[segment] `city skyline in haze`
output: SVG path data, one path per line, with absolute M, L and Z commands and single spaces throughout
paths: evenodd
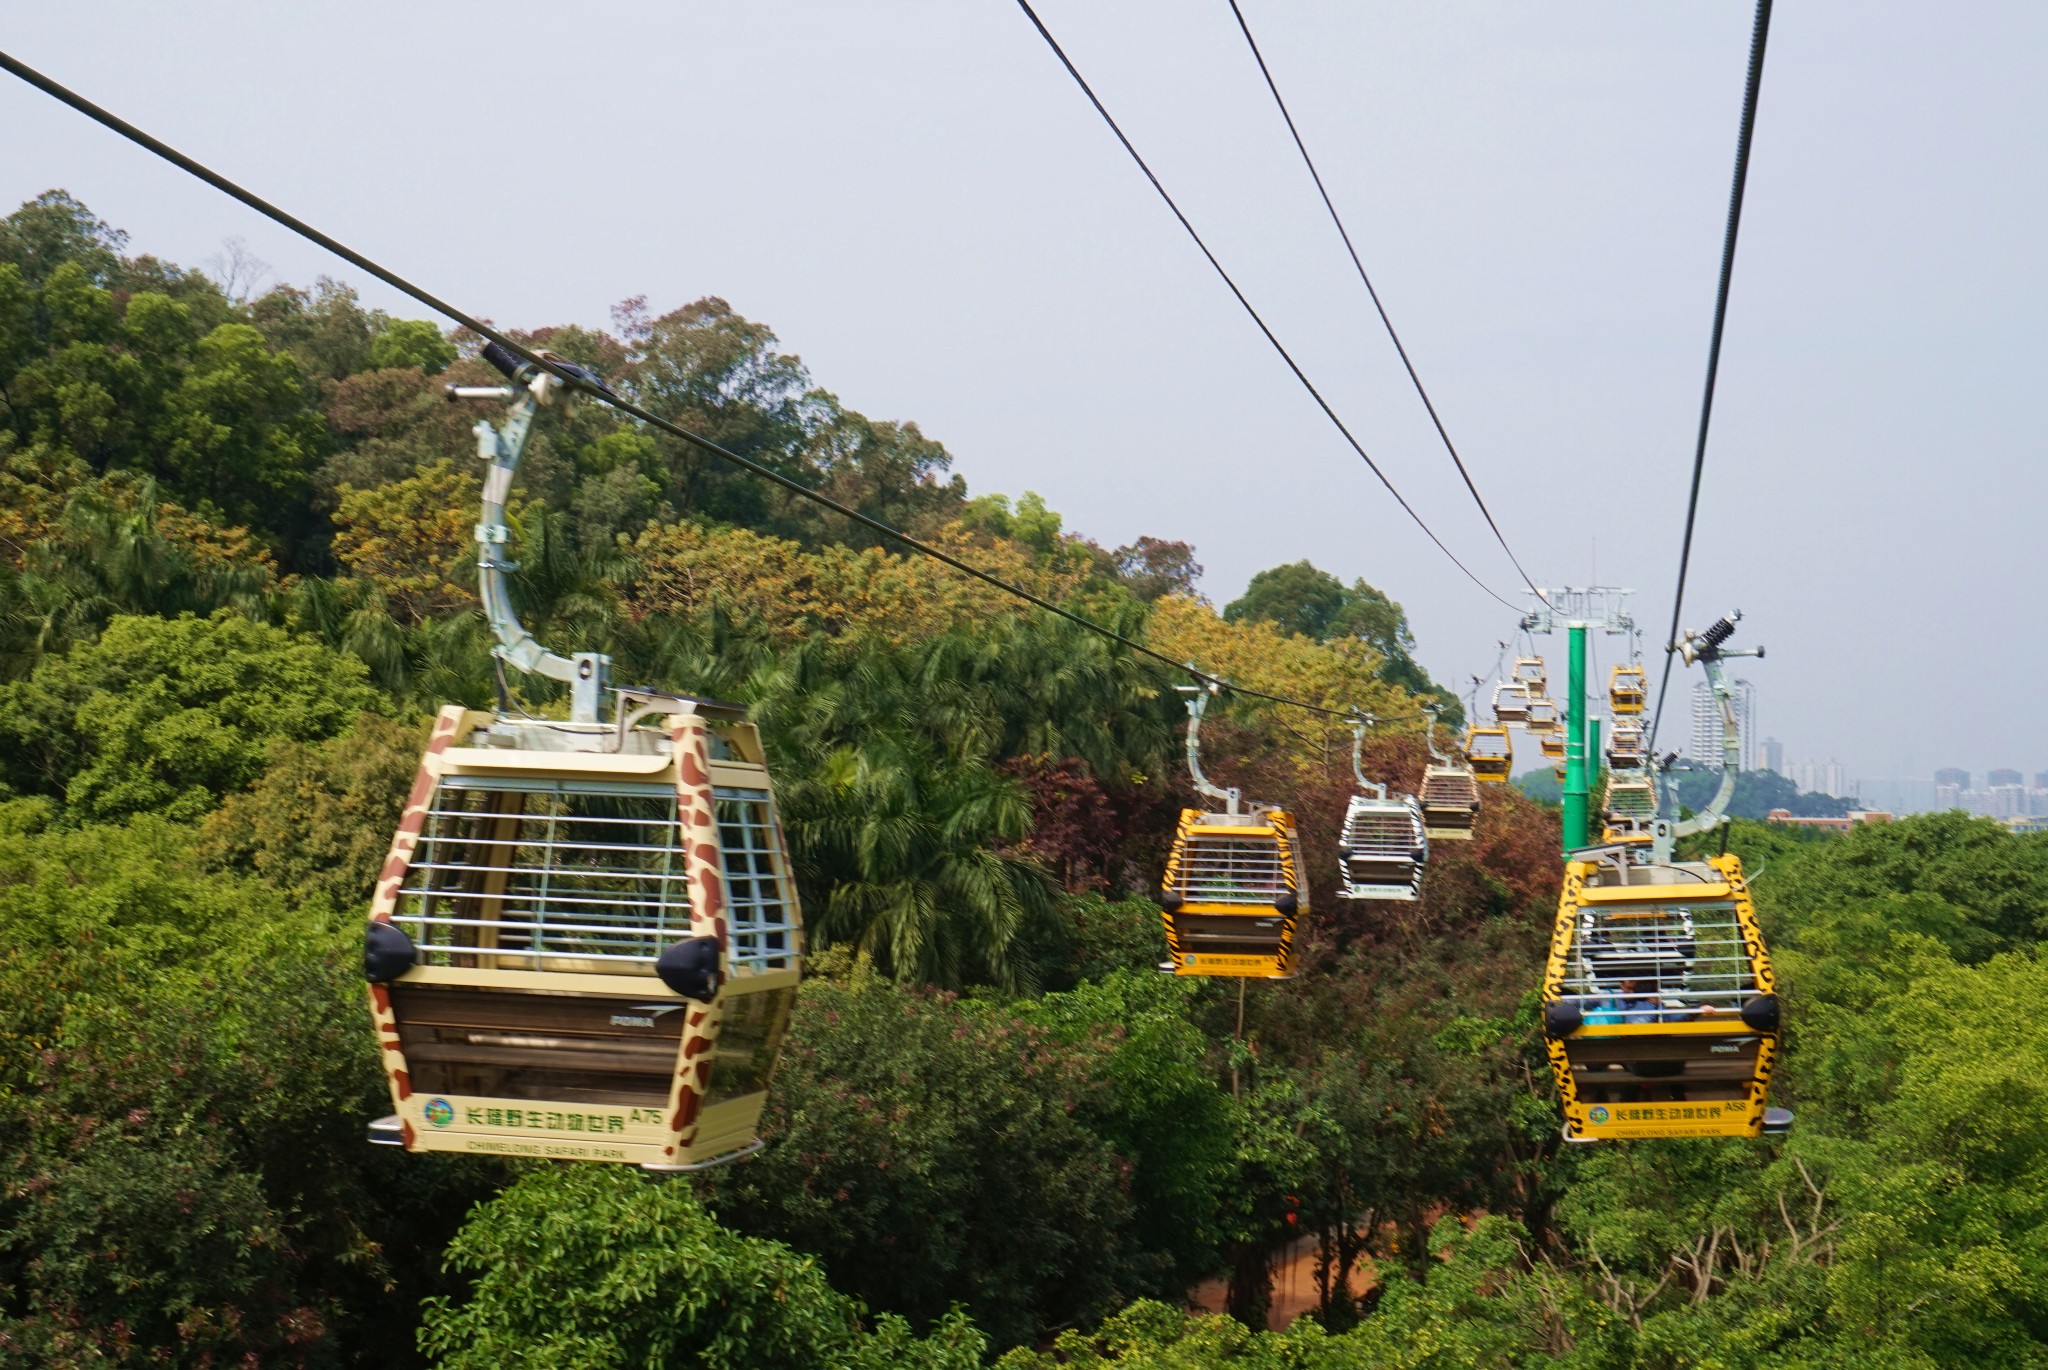
M 1192 542 L 1219 605 L 1260 569 L 1305 558 L 1404 604 L 1426 669 L 1455 690 L 1490 663 L 1514 616 L 1473 587 L 1404 517 L 1277 362 L 1012 4 L 624 6 L 484 26 L 428 7 L 100 3 L 13 15 L 7 50 L 466 308 L 509 325 L 605 324 L 615 301 L 644 293 L 660 309 L 712 294 L 774 329 L 822 385 L 873 416 L 914 421 L 949 448 L 974 493 L 1039 491 L 1072 529 L 1112 546 L 1146 535 Z M 2048 111 L 2033 59 L 2048 38 L 2048 13 L 2018 4 L 1975 6 L 1929 31 L 1919 10 L 1837 0 L 1778 12 L 1767 67 L 1683 626 L 1743 608 L 1742 640 L 1770 653 L 1745 667 L 1791 755 L 1838 758 L 1859 777 L 2048 765 L 2048 741 L 2012 727 L 2026 684 L 2048 677 L 2048 640 L 2009 610 L 2039 578 L 2037 476 L 2047 269 L 2031 243 L 2044 174 L 2026 134 Z M 1747 4 L 1532 12 L 1503 2 L 1364 7 L 1245 3 L 1245 12 L 1444 420 L 1518 554 L 1539 582 L 1633 585 L 1655 687 L 1675 574 L 1751 20 Z M 1202 231 L 1409 501 L 1492 588 L 1519 604 L 1516 580 L 1438 443 L 1304 173 L 1225 4 L 1047 2 L 1039 11 Z M 0 83 L 9 205 L 61 186 L 133 236 L 132 248 L 198 267 L 240 238 L 278 281 L 347 280 L 372 304 L 412 318 L 425 312 L 11 78 Z M 1667 726 L 1678 730 L 1697 673 L 1678 672 Z

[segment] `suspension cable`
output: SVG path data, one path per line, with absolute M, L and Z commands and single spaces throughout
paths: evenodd
M 1232 12 L 1332 221 L 1413 386 L 1454 465 L 1496 539 L 1538 602 L 1550 603 L 1520 562 L 1488 507 L 1453 442 L 1383 304 L 1284 99 L 1237 0 L 1228 0 Z
M 1717 292 L 1697 438 L 1670 626 L 1656 709 L 1652 716 L 1646 751 L 1653 754 L 1674 663 L 1713 404 L 1756 115 L 1773 0 L 1758 0 L 1755 17 Z
M 1405 498 L 1332 407 L 1219 260 L 1027 0 L 1017 0 L 1020 8 L 1251 320 L 1335 428 L 1405 512 L 1454 565 L 1483 592 L 1510 609 L 1521 610 L 1490 587 L 1450 549 Z
M 566 367 L 423 289 L 1 50 L 0 67 L 105 127 L 235 199 L 269 219 L 329 251 L 423 305 L 553 375 L 571 390 L 588 396 L 853 521 L 912 550 L 935 559 L 964 574 L 1178 672 L 1237 694 L 1335 719 L 1349 719 L 1356 710 L 1334 709 L 1228 682 L 981 569 L 937 547 L 660 416 L 592 382 L 579 368 Z

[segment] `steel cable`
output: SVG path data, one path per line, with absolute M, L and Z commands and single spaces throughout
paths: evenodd
M 1506 539 L 1451 438 L 1367 272 L 1355 246 L 1256 41 L 1236 0 L 1227 1 L 1269 90 L 1360 279 L 1413 386 L 1455 467 L 1501 548 L 1538 601 L 1549 604 Z
M 1404 497 L 1339 416 L 1218 259 L 1027 0 L 1017 0 L 1020 8 L 1222 281 L 1296 379 L 1345 440 L 1397 502 L 1400 507 L 1454 565 L 1483 592 L 1510 609 L 1520 612 L 1520 607 L 1501 596 L 1457 557 Z
M 1 50 L 0 67 L 105 127 L 235 199 L 269 219 L 329 251 L 432 310 L 557 377 L 566 386 L 826 508 L 904 546 L 1182 674 L 1239 695 L 1334 718 L 1349 719 L 1355 711 L 1329 708 L 1235 684 L 1203 671 L 977 567 L 911 535 L 660 416 L 589 381 L 574 369 L 567 369 L 276 206 Z
M 1698 431 L 1672 614 L 1656 709 L 1652 716 L 1646 751 L 1654 755 L 1657 732 L 1661 723 L 1677 648 L 1678 635 L 1715 392 L 1721 350 L 1770 23 L 1772 0 L 1758 0 L 1753 28 L 1747 76 L 1722 255 Z

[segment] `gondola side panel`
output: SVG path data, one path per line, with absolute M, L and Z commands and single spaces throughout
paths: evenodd
M 1182 867 L 1191 832 L 1201 815 L 1201 811 L 1184 808 L 1181 813 L 1161 883 L 1162 891 L 1171 893 L 1176 891 L 1182 880 Z M 1183 950 L 1179 936 L 1176 921 L 1171 910 L 1163 908 L 1161 915 L 1165 938 L 1173 964 L 1178 967 L 1184 962 Z
M 1298 834 L 1291 815 L 1283 810 L 1274 810 L 1267 816 L 1280 839 L 1278 845 L 1281 877 L 1286 888 L 1295 894 L 1296 909 L 1285 916 L 1274 976 L 1284 978 L 1292 973 L 1292 962 L 1299 919 L 1309 911 L 1309 893 L 1297 870 Z
M 389 923 L 396 911 L 400 895 L 427 818 L 438 779 L 438 759 L 464 730 L 469 710 L 460 705 L 445 705 L 439 712 L 387 856 L 376 880 L 368 921 Z M 375 982 L 366 988 L 395 1113 L 404 1118 L 404 1103 L 412 1093 L 389 987 Z M 401 1138 L 407 1150 L 414 1149 L 415 1134 L 409 1120 L 401 1124 Z
M 1763 940 L 1739 857 L 1731 853 L 1708 857 L 1708 864 L 1723 876 L 1731 889 L 1738 926 L 1742 934 L 1754 984 L 1760 994 L 1775 994 L 1774 972 Z M 1768 1103 L 1768 1091 L 1781 1041 L 1780 1031 L 1760 1034 L 1756 1069 L 1748 1093 L 1748 1116 L 1759 1133 Z
M 1594 868 L 1586 862 L 1567 862 L 1542 988 L 1542 1000 L 1546 1005 L 1559 1002 L 1564 997 L 1569 958 L 1586 878 Z M 1568 1123 L 1584 1124 L 1571 1066 L 1564 1039 L 1545 1030 L 1544 1042 L 1554 1073 Z
M 677 776 L 678 817 L 690 898 L 690 928 L 692 937 L 716 937 L 722 954 L 728 946 L 725 888 L 711 769 L 708 729 L 704 720 L 695 714 L 675 718 L 671 733 Z M 695 1143 L 701 1111 L 708 1096 L 721 999 L 707 1005 L 691 1003 L 687 1008 L 680 1062 L 668 1111 L 671 1137 L 665 1152 L 671 1157 Z

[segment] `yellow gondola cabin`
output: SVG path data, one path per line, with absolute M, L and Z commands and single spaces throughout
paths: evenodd
M 1254 806 L 1249 812 L 1225 813 L 1183 810 L 1158 896 L 1174 974 L 1280 979 L 1292 975 L 1292 956 L 1298 920 L 1308 910 L 1307 890 L 1299 878 L 1298 843 L 1292 819 L 1284 810 Z
M 1565 1138 L 1572 1141 L 1682 1137 L 1752 1137 L 1789 1131 L 1791 1114 L 1767 1106 L 1768 1085 L 1782 1039 L 1781 1007 L 1739 859 L 1725 854 L 1699 862 L 1646 862 L 1640 849 L 1608 848 L 1569 861 L 1543 984 L 1545 1040 L 1563 1101 Z

